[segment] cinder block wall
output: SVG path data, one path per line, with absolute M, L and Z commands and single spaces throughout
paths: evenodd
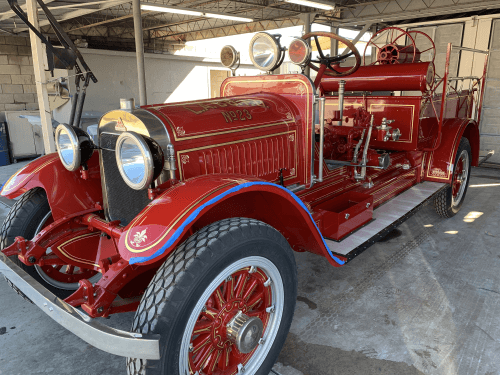
M 38 105 L 34 75 L 33 63 L 29 38 L 10 36 L 0 36 L 0 111 L 11 110 L 38 110 Z

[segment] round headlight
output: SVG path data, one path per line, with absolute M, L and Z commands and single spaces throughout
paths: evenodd
M 61 124 L 56 128 L 55 139 L 57 148 L 60 159 L 65 168 L 70 171 L 75 171 L 82 165 L 83 165 L 91 158 L 94 148 L 92 142 L 88 134 L 81 129 L 70 126 L 66 124 Z
M 222 48 L 220 55 L 222 65 L 227 68 L 231 68 L 238 63 L 238 53 L 235 49 L 235 48 L 229 45 L 227 45 Z
M 299 65 L 304 65 L 309 61 L 311 53 L 311 49 L 304 39 L 294 39 L 291 43 L 289 47 L 289 55 L 290 59 L 294 64 Z
M 279 43 L 278 38 L 274 37 L 274 36 L 264 32 L 255 34 L 250 43 L 249 52 L 253 65 L 262 70 L 267 71 L 271 71 L 277 68 L 282 61 L 283 52 Z
M 136 190 L 142 190 L 147 188 L 151 185 L 152 181 L 158 177 L 163 167 L 163 154 L 160 147 L 153 141 L 133 132 L 124 132 L 118 138 L 116 144 L 116 160 L 121 175 L 127 185 Z

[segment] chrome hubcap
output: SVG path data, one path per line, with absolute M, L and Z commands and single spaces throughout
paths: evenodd
M 240 352 L 245 353 L 249 353 L 255 349 L 258 344 L 263 332 L 263 322 L 257 317 L 250 317 L 244 314 L 240 310 L 227 326 L 227 336 L 237 347 Z
M 463 198 L 465 190 L 467 184 L 469 168 L 469 155 L 467 151 L 463 150 L 460 155 L 455 166 L 452 182 L 452 206 L 457 207 Z
M 256 374 L 265 360 L 277 336 L 284 310 L 284 284 L 278 269 L 270 260 L 259 256 L 250 256 L 234 262 L 217 275 L 204 291 L 190 315 L 184 331 L 180 347 L 179 374 L 218 375 L 240 374 L 251 375 Z

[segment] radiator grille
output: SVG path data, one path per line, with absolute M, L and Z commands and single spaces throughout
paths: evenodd
M 273 180 L 277 178 L 279 171 L 283 168 L 285 177 L 295 174 L 297 159 L 296 161 L 295 136 L 292 132 L 287 134 L 278 135 L 250 141 L 244 141 L 227 145 L 217 146 L 187 153 L 181 157 L 181 166 L 183 178 L 189 178 L 200 174 L 205 175 L 211 174 L 230 173 L 240 174 L 259 177 L 265 179 Z
M 117 165 L 115 154 L 115 146 L 118 135 L 106 133 L 101 134 L 100 143 L 102 148 L 100 152 L 102 165 L 103 187 L 103 192 L 105 199 L 105 209 L 108 220 L 120 220 L 122 225 L 126 225 L 150 202 L 148 198 L 146 190 L 138 191 L 131 188 L 124 182 Z

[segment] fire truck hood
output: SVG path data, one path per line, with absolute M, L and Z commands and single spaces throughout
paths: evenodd
M 99 126 L 99 133 L 119 134 L 124 131 L 132 131 L 155 139 L 165 151 L 168 144 L 173 144 L 177 141 L 181 141 L 220 135 L 226 135 L 248 129 L 263 128 L 281 123 L 283 125 L 295 123 L 299 116 L 299 112 L 291 102 L 282 96 L 264 93 L 254 94 L 198 101 L 162 104 L 145 106 L 130 112 L 123 110 L 116 110 L 106 113 L 101 119 Z
M 161 119 L 173 135 L 174 140 L 186 140 L 236 132 L 248 127 L 264 127 L 279 123 L 294 123 L 297 112 L 291 102 L 284 98 L 277 95 L 260 93 L 256 94 L 198 101 L 156 105 L 143 107 Z

